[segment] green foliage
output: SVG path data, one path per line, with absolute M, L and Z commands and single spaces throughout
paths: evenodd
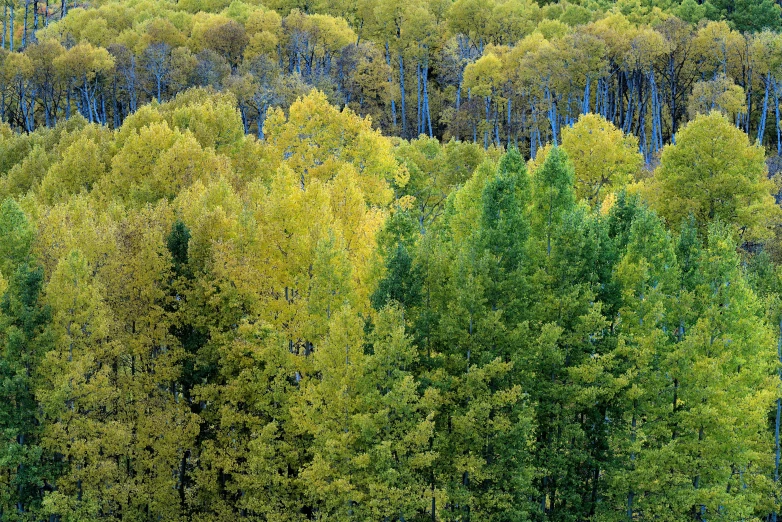
M 551 253 L 551 238 L 556 224 L 564 213 L 571 209 L 575 203 L 574 186 L 574 170 L 565 151 L 555 146 L 548 153 L 543 163 L 533 174 L 533 214 L 535 218 L 533 224 L 538 237 L 545 238 L 547 253 Z
M 601 54 L 610 41 L 614 72 L 633 63 L 648 73 L 655 59 L 678 60 L 657 33 L 616 13 L 597 21 L 577 41 L 563 21 L 568 9 L 510 1 L 484 6 L 469 2 L 431 7 L 432 19 L 413 4 L 389 13 L 371 6 L 301 5 L 309 10 L 334 9 L 364 24 L 358 46 L 347 24 L 317 13 L 285 13 L 285 25 L 315 39 L 293 42 L 280 15 L 248 3 L 134 3 L 149 19 L 134 38 L 133 12 L 118 12 L 112 24 L 95 22 L 102 8 L 76 10 L 59 25 L 89 42 L 120 37 L 129 46 L 192 45 L 193 75 L 204 60 L 227 60 L 243 75 L 235 45 L 245 45 L 237 26 L 246 24 L 247 52 L 290 52 L 291 46 L 306 45 L 291 67 L 350 67 L 347 44 L 359 49 L 369 37 L 388 38 L 390 60 L 425 60 L 426 43 L 445 24 L 465 32 L 464 50 L 482 39 L 494 58 L 470 69 L 471 94 L 460 102 L 489 112 L 488 121 L 465 121 L 492 136 L 493 146 L 423 136 L 412 140 L 390 139 L 349 107 L 341 111 L 328 102 L 339 89 L 309 94 L 276 109 L 268 77 L 236 79 L 230 95 L 199 88 L 139 109 L 115 130 L 76 117 L 22 136 L 0 127 L 0 191 L 6 195 L 0 213 L 0 519 L 21 521 L 272 520 L 464 521 L 743 520 L 773 518 L 778 481 L 776 424 L 782 419 L 778 351 L 782 285 L 769 232 L 779 221 L 761 148 L 718 112 L 693 119 L 664 150 L 654 174 L 639 169 L 652 152 L 600 116 L 584 117 L 526 164 L 528 134 L 504 152 L 491 116 L 516 103 L 513 83 L 533 68 L 550 83 L 535 95 L 556 112 L 555 84 L 586 79 L 562 53 L 558 39 Z M 731 50 L 743 40 L 724 23 L 704 25 L 692 39 L 712 50 L 701 55 L 731 68 L 738 55 L 719 56 L 715 38 Z M 68 49 L 69 66 L 88 65 L 103 55 L 83 44 Z M 93 84 L 106 72 L 100 68 L 88 80 L 81 108 L 96 120 Z M 410 8 L 419 19 L 398 33 L 383 24 L 405 19 Z M 263 139 L 245 134 L 263 106 Z M 670 33 L 691 31 L 670 18 L 656 26 Z M 504 35 L 529 33 L 517 47 L 503 46 Z M 112 47 L 111 58 L 122 67 L 125 51 Z M 448 105 L 434 89 L 426 103 Z M 152 15 L 169 9 L 170 26 Z
M 16 271 L 17 267 L 25 261 L 30 254 L 30 251 L 35 234 L 35 230 L 15 200 L 9 198 L 0 203 L 0 236 L 4 239 L 0 245 L 0 273 L 10 276 Z
M 742 0 L 734 1 L 716 0 L 708 2 L 712 5 L 707 7 L 707 11 L 713 18 L 722 17 L 727 19 L 735 29 L 742 32 L 747 31 L 776 30 L 780 29 L 780 7 L 776 4 L 767 0 Z
M 718 113 L 714 112 L 698 117 L 681 130 L 675 145 L 669 145 L 664 149 L 659 167 L 645 189 L 649 199 L 664 217 L 675 226 L 691 214 L 702 231 L 713 221 L 721 220 L 734 225 L 744 238 L 752 240 L 769 238 L 771 226 L 778 221 L 780 212 L 772 197 L 773 183 L 768 179 L 763 150 L 757 145 L 751 145 L 746 135 Z
M 0 432 L 2 436 L 0 447 L 0 466 L 6 471 L 0 484 L 2 491 L 2 511 L 9 514 L 13 520 L 25 520 L 26 513 L 41 513 L 42 487 L 56 483 L 58 465 L 52 454 L 41 448 L 42 426 L 39 421 L 39 406 L 34 395 L 41 378 L 40 365 L 43 355 L 52 348 L 54 340 L 50 332 L 51 310 L 40 299 L 44 281 L 42 269 L 24 262 L 18 266 L 10 277 L 8 288 L 0 301 L 0 347 L 0 394 L 2 401 L 0 408 Z

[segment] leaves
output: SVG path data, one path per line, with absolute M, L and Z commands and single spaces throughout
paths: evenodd
M 23 135 L 0 126 L 0 191 L 14 196 L 0 206 L 0 511 L 8 519 L 115 520 L 557 520 L 764 518 L 775 509 L 773 417 L 777 391 L 778 272 L 761 241 L 778 219 L 762 151 L 718 112 L 698 116 L 679 131 L 652 175 L 639 169 L 653 155 L 649 143 L 623 132 L 638 126 L 589 113 L 560 129 L 555 122 L 576 113 L 558 90 L 571 81 L 589 93 L 576 104 L 582 108 L 606 93 L 604 73 L 651 91 L 650 69 L 663 57 L 677 62 L 671 34 L 636 27 L 630 15 L 614 14 L 580 30 L 556 21 L 564 9 L 512 1 L 482 7 L 461 0 L 451 7 L 434 3 L 420 20 L 406 22 L 421 6 L 331 6 L 367 24 L 359 33 L 332 16 L 298 10 L 282 15 L 236 1 L 214 13 L 187 14 L 209 5 L 186 1 L 167 24 L 152 15 L 135 29 L 126 18 L 68 30 L 96 43 L 121 26 L 128 46 L 193 45 L 170 53 L 192 64 L 190 73 L 207 76 L 226 68 L 230 93 L 191 89 L 168 101 L 177 76 L 169 70 L 160 102 L 138 108 L 113 130 L 101 124 L 102 81 L 126 90 L 138 77 L 129 48 L 111 48 L 115 68 L 78 81 L 67 74 L 84 114 Z M 467 109 L 481 96 L 479 125 L 508 148 L 452 140 L 387 138 L 362 113 L 370 104 L 351 99 L 331 104 L 345 84 L 329 84 L 328 66 L 363 67 L 350 95 L 400 100 L 401 91 L 381 93 L 399 58 L 428 82 L 426 60 L 439 55 L 438 31 L 447 24 L 466 32 L 442 48 L 453 54 L 454 89 L 465 88 Z M 730 28 L 717 24 L 698 30 L 698 45 L 715 41 L 731 45 L 699 58 L 733 68 L 747 63 Z M 522 114 L 552 128 L 503 135 L 499 123 L 517 130 L 513 109 L 521 99 L 532 100 Z M 309 93 L 303 78 L 287 84 L 279 55 L 325 87 Z M 661 112 L 643 125 L 657 137 L 673 113 Z M 43 89 L 44 80 L 24 68 L 13 81 Z M 605 59 L 574 63 L 568 45 L 585 55 L 605 53 Z M 390 38 L 388 55 L 365 40 L 369 34 Z M 77 46 L 37 50 L 69 57 Z M 432 91 L 431 106 L 448 104 L 443 94 Z M 514 48 L 504 40 L 530 33 Z M 537 155 L 525 163 L 533 137 Z M 676 21 L 656 26 L 674 32 Z M 259 138 L 245 133 L 261 124 Z
M 643 157 L 638 151 L 638 142 L 633 135 L 626 136 L 611 123 L 595 114 L 587 114 L 580 117 L 576 124 L 562 131 L 562 147 L 567 153 L 574 165 L 576 181 L 576 194 L 579 199 L 585 199 L 592 204 L 600 204 L 610 191 L 618 191 L 635 178 L 643 163 Z
M 747 240 L 769 238 L 769 225 L 778 219 L 778 211 L 771 195 L 774 186 L 767 177 L 762 148 L 750 144 L 748 137 L 733 126 L 719 113 L 713 112 L 706 116 L 701 116 L 682 129 L 675 145 L 666 146 L 663 152 L 660 165 L 653 178 L 649 180 L 643 189 L 658 210 L 675 227 L 692 213 L 702 230 L 709 223 L 718 219 L 734 225 Z

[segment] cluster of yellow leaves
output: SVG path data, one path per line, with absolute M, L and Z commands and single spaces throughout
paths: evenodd
M 743 239 L 754 241 L 768 239 L 781 212 L 774 199 L 775 182 L 768 178 L 764 151 L 761 146 L 751 144 L 747 135 L 735 126 L 721 113 L 713 111 L 691 121 L 678 133 L 676 144 L 667 145 L 663 150 L 660 163 L 653 176 L 635 187 L 673 227 L 678 227 L 692 215 L 701 228 L 716 220 L 734 225 Z
M 643 156 L 639 153 L 637 137 L 631 135 L 627 135 L 599 115 L 589 113 L 581 116 L 573 126 L 562 128 L 562 146 L 575 170 L 575 189 L 577 198 L 586 200 L 592 206 L 599 206 L 603 201 L 635 180 L 643 165 Z M 530 160 L 529 167 L 532 172 L 537 171 L 544 163 L 552 147 L 550 143 L 538 151 L 536 157 Z
M 253 344 L 271 327 L 274 340 L 289 339 L 283 351 L 293 358 L 293 347 L 324 341 L 318 357 L 328 357 L 331 320 L 358 321 L 358 312 L 368 312 L 369 279 L 376 239 L 394 196 L 390 183 L 403 183 L 390 141 L 353 112 L 334 108 L 316 91 L 293 104 L 288 115 L 274 110 L 266 123 L 267 142 L 245 136 L 234 98 L 198 90 L 185 93 L 168 104 L 143 107 L 115 131 L 74 118 L 27 140 L 9 134 L 0 136 L 0 146 L 12 152 L 14 174 L 3 179 L 2 191 L 21 197 L 38 233 L 33 252 L 48 278 L 44 301 L 51 307 L 56 348 L 43 359 L 46 393 L 38 397 L 48 425 L 41 444 L 73 464 L 46 501 L 47 511 L 91 519 L 98 510 L 124 512 L 145 509 L 171 520 L 179 508 L 180 468 L 185 450 L 193 447 L 200 421 L 183 398 L 178 382 L 186 354 L 173 332 L 179 321 L 205 321 L 171 312 L 186 295 L 191 308 L 218 309 L 221 317 L 245 317 L 235 340 L 216 329 L 213 334 L 227 374 L 241 373 L 246 366 L 242 338 Z M 166 239 L 178 219 L 189 229 L 188 266 L 193 281 L 176 283 Z M 355 381 L 362 372 L 360 328 L 348 329 L 354 349 Z M 274 358 L 283 344 L 272 341 L 258 346 L 258 357 Z M 287 360 L 281 362 L 301 376 L 312 369 Z M 207 398 L 215 389 L 205 386 L 195 391 Z M 336 358 L 344 347 L 340 339 L 334 346 Z M 172 284 L 182 292 L 180 297 L 172 297 Z M 205 459 L 217 459 L 219 455 L 205 451 Z M 0 291 L 8 284 L 0 275 Z M 13 246 L 10 237 L 1 244 Z
M 637 137 L 630 135 L 626 135 L 610 122 L 596 114 L 585 114 L 580 117 L 577 123 L 562 130 L 562 144 L 574 166 L 576 175 L 576 194 L 579 199 L 586 199 L 590 204 L 598 205 L 610 191 L 618 190 L 632 181 L 643 165 L 643 156 L 639 153 Z

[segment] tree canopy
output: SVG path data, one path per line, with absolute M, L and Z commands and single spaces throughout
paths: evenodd
M 0 68 L 0 519 L 17 522 L 192 521 L 544 522 L 777 520 L 780 510 L 782 291 L 782 211 L 777 207 L 780 134 L 780 8 L 770 0 L 549 3 L 529 0 L 386 1 L 288 0 L 98 0 L 88 3 L 7 0 L 1 3 Z

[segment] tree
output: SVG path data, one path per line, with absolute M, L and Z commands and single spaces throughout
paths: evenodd
M 544 240 L 546 244 L 546 251 L 550 255 L 552 246 L 551 239 L 557 223 L 563 214 L 572 208 L 575 202 L 574 187 L 574 176 L 573 167 L 566 153 L 562 148 L 554 146 L 549 150 L 540 166 L 533 171 L 532 181 L 533 193 L 533 225 L 537 238 Z
M 731 227 L 714 222 L 708 228 L 708 244 L 704 251 L 702 279 L 694 290 L 696 317 L 678 332 L 679 340 L 661 361 L 660 375 L 669 382 L 663 395 L 670 406 L 659 414 L 665 421 L 665 430 L 655 430 L 654 440 L 649 440 L 645 457 L 647 470 L 642 476 L 646 484 L 644 514 L 673 520 L 683 517 L 708 517 L 713 514 L 730 517 L 770 512 L 772 507 L 767 504 L 773 466 L 771 435 L 765 427 L 776 394 L 773 368 L 776 364 L 773 335 L 765 320 L 761 304 L 750 288 L 740 268 Z
M 518 303 L 513 303 L 521 291 L 523 283 L 520 277 L 529 268 L 525 266 L 526 245 L 530 230 L 527 208 L 530 189 L 530 182 L 525 163 L 517 149 L 512 149 L 500 159 L 497 176 L 486 183 L 482 197 L 482 208 L 477 233 L 473 240 L 479 255 L 486 256 L 479 262 L 487 264 L 486 296 L 488 304 L 494 309 L 502 309 L 511 323 L 518 317 Z
M 95 122 L 105 123 L 104 115 L 97 105 L 98 95 L 100 91 L 102 80 L 114 67 L 114 60 L 106 49 L 94 46 L 88 43 L 82 43 L 73 47 L 55 59 L 55 65 L 69 81 L 69 88 L 73 88 L 79 95 L 78 104 L 81 113 L 90 123 Z
M 73 194 L 88 193 L 104 176 L 108 170 L 107 165 L 111 161 L 112 151 L 111 137 L 104 128 L 96 125 L 91 125 L 79 133 L 74 133 L 72 143 L 66 145 L 65 141 L 61 144 L 64 148 L 60 153 L 59 161 L 53 163 L 41 181 L 39 192 L 40 197 L 49 204 L 63 201 Z
M 514 290 L 525 287 L 526 206 L 528 176 L 518 151 L 512 150 L 502 158 L 498 167 L 486 161 L 449 202 L 442 223 L 421 239 L 415 251 L 422 276 L 421 304 L 409 311 L 418 317 L 413 323 L 415 335 L 426 355 L 420 363 L 425 379 L 443 394 L 443 403 L 437 416 L 434 446 L 439 455 L 433 466 L 431 479 L 432 513 L 439 512 L 442 518 L 524 519 L 531 509 L 528 498 L 532 491 L 528 442 L 531 431 L 532 415 L 521 384 L 525 369 L 519 347 L 525 331 L 519 325 L 526 300 Z M 468 208 L 474 212 L 469 216 L 460 216 L 457 209 Z M 462 228 L 461 219 L 467 219 L 472 229 Z M 443 490 L 447 497 L 438 499 L 437 489 Z M 514 453 L 518 458 L 505 458 Z
M 495 142 L 499 146 L 499 133 L 496 127 L 493 129 L 490 120 L 493 116 L 497 124 L 496 110 L 499 105 L 497 98 L 501 85 L 504 81 L 502 63 L 499 57 L 493 53 L 488 53 L 475 62 L 466 67 L 464 73 L 464 86 L 473 91 L 475 95 L 483 96 L 485 100 L 485 119 L 483 123 L 484 131 L 484 148 L 488 148 L 490 142 L 489 137 L 493 130 L 495 131 Z M 492 103 L 495 107 L 492 112 Z
M 141 64 L 148 74 L 151 85 L 149 92 L 153 93 L 158 103 L 161 103 L 163 95 L 169 83 L 171 72 L 171 47 L 167 44 L 162 42 L 151 44 L 145 48 L 142 57 Z
M 688 111 L 693 119 L 699 114 L 705 115 L 714 110 L 719 111 L 730 119 L 735 119 L 736 115 L 746 111 L 746 96 L 742 88 L 723 75 L 721 75 L 711 81 L 703 81 L 695 83 L 688 107 Z
M 395 174 L 395 164 L 389 143 L 377 131 L 372 129 L 370 122 L 359 117 L 348 109 L 340 111 L 330 106 L 322 93 L 314 92 L 292 104 L 288 118 L 279 110 L 274 110 L 267 120 L 265 134 L 278 157 L 288 156 L 286 163 L 298 173 L 303 174 L 302 183 L 306 186 L 309 179 L 328 180 L 338 171 L 341 163 L 353 163 L 360 180 L 360 188 L 369 205 L 382 205 L 389 201 L 391 194 L 387 184 Z M 306 136 L 303 141 L 298 136 Z
M 195 444 L 182 459 L 182 472 L 180 502 L 192 512 L 217 520 L 232 516 L 272 517 L 276 520 L 298 520 L 302 507 L 303 486 L 289 470 L 300 470 L 304 457 L 304 449 L 292 426 L 296 412 L 291 410 L 297 396 L 302 370 L 296 356 L 287 349 L 287 343 L 269 326 L 245 318 L 233 334 L 218 335 L 205 347 L 219 350 L 215 372 L 210 375 L 203 366 L 209 360 L 192 351 L 193 361 L 187 365 L 189 371 L 183 377 L 196 385 L 187 392 L 191 406 L 208 422 L 216 422 L 220 428 L 204 426 Z M 204 411 L 197 406 L 208 402 L 212 411 Z M 198 462 L 198 469 L 190 470 L 192 462 Z
M 401 311 L 391 305 L 378 315 L 374 333 L 370 338 L 374 353 L 364 355 L 360 347 L 362 329 L 358 319 L 348 306 L 335 310 L 326 336 L 315 352 L 313 363 L 314 377 L 306 380 L 303 386 L 299 404 L 293 407 L 294 425 L 313 437 L 311 462 L 301 470 L 305 493 L 312 503 L 313 511 L 320 516 L 332 518 L 356 517 L 365 518 L 412 518 L 427 508 L 427 473 L 435 456 L 431 449 L 434 427 L 432 418 L 437 404 L 437 395 L 430 393 L 422 397 L 408 369 L 415 359 L 415 350 L 405 332 Z
M 203 37 L 206 45 L 227 60 L 234 72 L 236 71 L 243 56 L 244 50 L 248 43 L 248 39 L 244 27 L 232 20 L 220 25 L 214 25 L 208 28 Z
M 533 176 L 533 223 L 530 253 L 532 265 L 526 291 L 528 304 L 527 323 L 518 335 L 523 348 L 518 350 L 518 366 L 525 369 L 523 385 L 535 407 L 536 440 L 533 449 L 533 466 L 537 470 L 535 483 L 537 510 L 551 520 L 569 520 L 592 517 L 601 508 L 604 492 L 609 488 L 606 479 L 613 467 L 610 442 L 615 423 L 610 422 L 618 390 L 613 338 L 609 333 L 610 287 L 599 282 L 609 280 L 615 258 L 602 216 L 584 205 L 574 206 L 570 184 L 561 193 L 550 180 L 566 181 L 568 177 L 548 176 L 549 182 L 540 186 L 542 179 L 536 179 L 557 149 L 552 149 L 545 163 Z M 534 213 L 541 204 L 542 216 Z
M 20 265 L 28 259 L 32 242 L 35 236 L 35 231 L 22 210 L 14 199 L 7 198 L 0 205 L 0 258 L 0 272 L 8 277 L 12 275 Z
M 617 415 L 621 418 L 613 433 L 612 448 L 619 462 L 608 479 L 611 489 L 609 495 L 614 498 L 612 509 L 618 512 L 624 509 L 629 519 L 647 512 L 657 501 L 647 497 L 656 473 L 653 451 L 648 451 L 648 442 L 669 435 L 659 433 L 658 418 L 664 418 L 669 412 L 668 397 L 662 393 L 670 386 L 668 378 L 660 368 L 660 361 L 673 349 L 671 336 L 667 332 L 680 328 L 673 313 L 677 306 L 676 299 L 686 303 L 679 293 L 680 278 L 673 240 L 659 217 L 642 206 L 631 219 L 625 252 L 616 267 L 616 278 L 621 298 L 616 327 L 619 334 L 614 354 L 621 362 L 617 382 L 619 386 Z
M 390 302 L 397 302 L 408 310 L 420 304 L 421 296 L 422 275 L 419 267 L 414 265 L 414 257 L 417 245 L 413 219 L 410 213 L 398 208 L 387 221 L 384 230 L 379 233 L 378 241 L 385 263 L 385 274 L 378 284 L 370 299 L 374 308 L 380 310 Z M 383 236 L 389 237 L 385 242 Z
M 44 280 L 43 269 L 34 264 L 31 254 L 32 231 L 26 218 L 9 198 L 0 208 L 0 227 L 4 231 L 1 243 L 5 251 L 3 268 L 9 276 L 3 283 L 0 295 L 0 392 L 2 399 L 0 409 L 0 431 L 2 435 L 0 446 L 0 503 L 0 512 L 12 520 L 25 520 L 39 512 L 44 489 L 52 487 L 56 479 L 56 464 L 51 455 L 44 452 L 40 444 L 43 427 L 40 422 L 38 404 L 35 397 L 36 386 L 40 378 L 40 364 L 45 353 L 53 347 L 50 326 L 51 310 L 40 301 Z
M 778 5 L 766 0 L 712 0 L 709 7 L 713 10 L 713 15 L 726 17 L 737 30 L 742 32 L 753 31 L 760 31 L 766 29 L 778 29 L 780 25 L 780 9 Z
M 42 364 L 42 384 L 37 395 L 46 423 L 42 443 L 47 450 L 60 455 L 67 469 L 57 484 L 57 489 L 43 501 L 46 512 L 66 518 L 96 519 L 101 504 L 119 506 L 105 488 L 117 466 L 107 468 L 101 465 L 102 460 L 122 456 L 128 441 L 128 434 L 118 426 L 106 423 L 98 407 L 100 403 L 110 404 L 113 388 L 109 383 L 110 363 L 106 352 L 112 350 L 112 346 L 105 342 L 109 326 L 109 316 L 98 289 L 92 282 L 86 261 L 80 252 L 74 250 L 58 264 L 47 287 L 46 300 L 53 313 L 52 329 L 55 336 L 55 349 L 47 353 Z M 86 415 L 86 411 L 94 411 L 94 415 Z M 109 362 L 102 366 L 98 361 Z M 108 493 L 105 499 L 101 493 Z
M 39 421 L 39 410 L 35 395 L 36 385 L 40 377 L 40 363 L 46 352 L 52 348 L 52 339 L 49 328 L 51 317 L 50 309 L 39 301 L 43 282 L 43 270 L 39 267 L 33 268 L 25 263 L 18 267 L 10 279 L 8 292 L 4 294 L 0 307 L 0 325 L 3 331 L 0 370 L 2 381 L 0 392 L 3 398 L 3 405 L 0 411 L 0 429 L 3 435 L 3 442 L 0 446 L 0 459 L 3 479 L 2 512 L 13 519 L 22 520 L 40 511 L 43 490 L 54 486 L 57 476 L 57 463 L 52 456 L 42 449 L 40 443 L 43 426 Z
M 567 127 L 562 130 L 562 148 L 566 151 L 574 166 L 576 195 L 578 199 L 585 199 L 592 205 L 598 205 L 610 191 L 617 191 L 633 180 L 643 164 L 643 157 L 638 150 L 638 139 L 631 135 L 626 135 L 610 122 L 595 114 L 585 114 L 571 127 Z
M 406 168 L 407 177 L 403 186 L 395 183 L 395 194 L 398 199 L 408 196 L 414 197 L 413 205 L 417 215 L 421 234 L 425 233 L 434 222 L 441 217 L 449 194 L 459 185 L 467 181 L 487 154 L 480 145 L 452 140 L 443 145 L 435 138 L 419 137 L 418 139 L 400 143 L 394 150 L 398 162 Z
M 47 513 L 67 518 L 96 519 L 106 512 L 115 520 L 137 517 L 144 513 L 169 519 L 178 517 L 182 507 L 178 498 L 179 467 L 197 432 L 198 423 L 176 386 L 182 351 L 171 334 L 164 308 L 164 282 L 170 278 L 164 240 L 164 207 L 115 215 L 115 222 L 101 225 L 110 230 L 103 239 L 112 242 L 105 255 L 92 262 L 75 249 L 59 261 L 47 289 L 47 302 L 52 306 L 56 348 L 48 353 L 42 365 L 44 378 L 37 396 L 47 422 L 44 446 L 61 455 L 67 469 L 44 502 Z
M 780 214 L 773 200 L 774 184 L 767 178 L 763 147 L 750 144 L 749 138 L 719 113 L 713 112 L 706 116 L 700 116 L 685 126 L 678 135 L 676 144 L 666 146 L 654 176 L 642 189 L 654 206 L 671 225 L 676 226 L 692 213 L 700 229 L 705 230 L 709 223 L 718 219 L 732 224 L 746 241 L 768 238 L 772 227 L 777 223 Z

